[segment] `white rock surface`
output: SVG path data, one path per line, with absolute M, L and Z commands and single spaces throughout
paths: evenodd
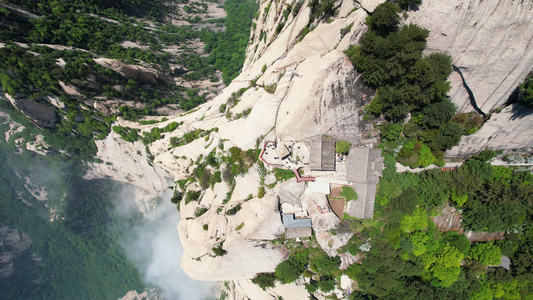
M 480 130 L 473 134 L 468 136 L 463 136 L 458 146 L 454 147 L 445 153 L 447 157 L 467 156 L 481 151 L 485 149 L 504 150 L 519 149 L 523 152 L 532 152 L 533 142 L 533 111 L 519 104 L 513 104 L 503 109 L 500 113 L 494 114 L 491 117 L 483 126 Z
M 223 215 L 216 214 L 216 210 L 209 210 L 208 212 L 196 219 L 182 219 L 178 226 L 183 247 L 185 253 L 189 254 L 190 257 L 196 259 L 209 254 L 212 254 L 211 250 L 217 243 L 225 241 L 228 230 L 228 219 Z M 204 224 L 208 224 L 208 230 L 203 229 Z
M 373 92 L 362 85 L 362 78 L 358 78 L 351 64 L 342 52 L 352 43 L 356 42 L 361 34 L 366 30 L 363 24 L 367 13 L 360 8 L 344 18 L 335 19 L 333 22 L 320 24 L 300 42 L 296 43 L 298 34 L 308 22 L 308 8 L 303 8 L 296 18 L 268 45 L 258 42 L 258 50 L 254 53 L 250 50 L 256 47 L 252 43 L 248 49 L 248 55 L 243 72 L 236 80 L 258 77 L 263 66 L 268 66 L 267 71 L 258 79 L 258 84 L 268 85 L 277 82 L 276 95 L 281 103 L 276 113 L 276 135 L 285 140 L 299 140 L 319 134 L 325 133 L 345 139 L 354 140 L 362 137 L 359 124 L 361 120 L 358 114 L 360 107 L 371 100 Z M 354 22 L 353 30 L 341 40 L 340 30 Z M 262 26 L 260 21 L 254 34 L 259 35 L 260 30 L 266 30 L 269 26 Z M 369 1 L 373 3 L 378 3 L 383 1 Z
M 460 68 L 467 84 L 473 92 L 478 106 L 487 114 L 493 108 L 503 106 L 511 94 L 519 84 L 533 68 L 533 5 L 533 1 L 495 0 L 454 0 L 446 1 L 424 0 L 417 11 L 409 12 L 407 23 L 415 23 L 430 30 L 427 52 L 443 52 L 452 56 L 453 64 Z M 461 112 L 472 111 L 467 93 L 459 76 L 455 74 L 450 78 L 453 87 L 450 96 Z
M 350 232 L 341 232 L 334 235 L 327 231 L 321 231 L 315 233 L 316 235 L 317 241 L 321 247 L 329 256 L 333 257 L 337 255 L 337 250 L 348 243 L 349 239 L 353 236 L 353 232 L 349 231 Z
M 235 287 L 234 285 L 233 293 L 230 297 L 230 299 L 241 300 L 249 299 L 260 300 L 267 300 L 278 299 L 278 297 L 282 297 L 284 299 L 308 299 L 308 293 L 303 285 L 299 285 L 295 283 L 287 284 L 278 284 L 273 288 L 268 288 L 264 291 L 258 286 L 251 282 L 251 280 L 240 280 L 234 281 Z
M 93 163 L 90 170 L 85 176 L 86 179 L 90 179 L 106 177 L 122 182 L 133 183 L 137 189 L 135 201 L 142 212 L 146 212 L 152 209 L 155 203 L 150 200 L 159 196 L 174 183 L 171 181 L 172 175 L 158 166 L 149 163 L 146 153 L 144 145 L 139 141 L 132 143 L 123 141 L 119 135 L 112 131 L 109 136 L 102 140 L 94 141 L 97 145 L 98 149 L 97 157 L 103 160 L 103 163 Z
M 172 121 L 185 122 L 181 127 L 148 147 L 155 158 L 153 166 L 148 164 L 143 143 L 126 143 L 113 133 L 106 139 L 97 143 L 102 164 L 95 164 L 88 178 L 105 176 L 134 184 L 147 195 L 158 195 L 170 185 L 166 178 L 184 179 L 189 176 L 187 169 L 200 155 L 205 156 L 220 143 L 226 151 L 234 145 L 244 149 L 254 148 L 258 138 L 300 141 L 316 135 L 327 134 L 343 139 L 357 140 L 367 133 L 358 111 L 371 100 L 374 92 L 364 87 L 362 81 L 342 52 L 366 31 L 364 24 L 367 13 L 362 9 L 350 10 L 358 5 L 343 0 L 338 18 L 329 23 L 321 23 L 301 41 L 297 42 L 298 34 L 309 23 L 309 7 L 305 4 L 296 16 L 290 15 L 278 36 L 275 32 L 285 5 L 296 1 L 262 1 L 259 16 L 242 73 L 214 99 L 195 110 L 155 125 L 142 126 L 138 124 L 119 121 L 123 125 L 149 131 L 156 126 L 161 128 Z M 293 287 L 283 286 L 264 293 L 247 281 L 259 272 L 271 272 L 287 255 L 267 242 L 284 233 L 278 210 L 278 192 L 291 201 L 304 198 L 315 230 L 322 237 L 318 243 L 332 253 L 349 236 L 343 236 L 330 244 L 331 235 L 327 232 L 341 222 L 332 212 L 320 213 L 316 205 L 325 202 L 324 193 L 302 194 L 298 185 L 286 190 L 267 190 L 264 199 L 253 198 L 244 202 L 250 193 L 255 197 L 260 181 L 253 168 L 247 176 L 237 178 L 237 185 L 230 203 L 222 204 L 229 187 L 224 183 L 216 184 L 212 190 L 206 191 L 201 202 L 182 206 L 182 217 L 178 229 L 183 247 L 182 267 L 191 277 L 202 280 L 240 280 L 234 290 L 236 295 L 257 299 L 277 295 L 289 299 L 302 299 L 301 292 L 306 294 L 301 285 Z M 481 108 L 485 111 L 503 104 L 511 92 L 533 66 L 533 52 L 529 43 L 533 30 L 531 1 L 492 0 L 442 1 L 426 0 L 418 11 L 410 12 L 408 22 L 415 22 L 431 30 L 428 52 L 439 51 L 451 54 L 456 65 L 461 69 Z M 531 117 L 522 111 L 513 115 L 509 108 L 493 116 L 479 132 L 463 139 L 460 146 L 449 151 L 446 155 L 461 155 L 478 151 L 486 147 L 531 147 Z M 250 116 L 241 119 L 227 118 L 219 109 L 235 91 L 249 86 L 254 78 L 258 84 L 244 92 L 237 106 L 228 109 L 233 116 L 251 107 Z M 170 138 L 198 129 L 208 130 L 215 127 L 219 130 L 182 147 L 170 148 Z M 453 87 L 451 97 L 462 111 L 471 111 L 470 101 L 455 72 L 451 79 Z M 211 249 L 222 241 L 226 255 L 214 257 Z M 243 208 L 234 216 L 227 216 L 223 212 L 240 202 Z M 364 9 L 370 10 L 383 1 L 361 0 Z M 204 215 L 194 218 L 194 211 L 199 205 L 209 209 Z M 340 30 L 353 23 L 351 31 L 341 39 Z M 267 85 L 277 86 L 272 94 L 265 91 Z M 262 30 L 266 33 L 266 41 L 258 41 Z M 149 203 L 139 202 L 141 209 L 149 209 Z M 274 183 L 275 179 L 267 175 L 266 184 Z M 266 18 L 264 10 L 270 2 L 271 6 Z
M 186 273 L 193 279 L 209 281 L 226 280 L 235 280 L 251 278 L 260 272 L 273 272 L 275 268 L 284 258 L 283 254 L 278 250 L 269 246 L 266 242 L 262 242 L 244 239 L 223 244 L 227 252 L 224 256 L 218 257 L 206 256 L 199 259 L 193 259 L 187 252 L 182 255 L 181 266 Z
M 257 195 L 258 189 L 260 185 L 260 181 L 259 176 L 255 168 L 250 168 L 246 174 L 239 176 L 235 178 L 236 182 L 236 186 L 231 198 L 230 202 L 241 201 L 249 198 L 250 195 L 255 196 Z
M 125 77 L 134 79 L 141 82 L 145 82 L 155 84 L 157 84 L 159 80 L 163 81 L 167 83 L 171 83 L 170 79 L 162 73 L 155 69 L 137 65 L 132 65 L 126 64 L 120 61 L 115 59 L 101 58 L 95 58 L 94 62 L 106 68 L 109 68 L 119 73 Z
M 322 193 L 316 193 L 305 194 L 304 201 L 307 205 L 307 209 L 312 221 L 312 226 L 314 231 L 317 232 L 326 231 L 335 228 L 341 221 L 331 210 L 327 211 L 320 211 L 319 207 L 327 206 L 327 202 L 326 195 Z
M 186 273 L 193 278 L 200 280 L 232 280 L 252 278 L 259 272 L 273 272 L 276 265 L 284 259 L 285 254 L 279 249 L 264 241 L 274 239 L 284 232 L 275 197 L 266 197 L 262 199 L 255 198 L 245 202 L 241 202 L 242 208 L 233 216 L 224 215 L 224 210 L 219 213 L 215 207 L 211 208 L 208 212 L 198 218 L 190 219 L 181 219 L 178 228 L 184 251 L 181 264 Z M 222 249 L 227 252 L 222 256 L 215 256 L 211 249 L 219 243 L 223 243 Z M 204 224 L 208 224 L 208 230 L 203 229 Z

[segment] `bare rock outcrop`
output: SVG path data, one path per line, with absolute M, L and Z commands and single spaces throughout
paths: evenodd
M 152 68 L 136 65 L 132 65 L 126 64 L 120 61 L 115 59 L 102 58 L 98 58 L 93 60 L 98 64 L 104 67 L 109 68 L 117 72 L 127 78 L 135 79 L 136 81 L 154 84 L 160 83 L 158 82 L 162 81 L 168 83 L 172 82 L 170 78 L 164 74 L 159 71 Z
M 133 143 L 123 141 L 119 135 L 112 131 L 105 140 L 99 140 L 95 141 L 98 148 L 97 157 L 103 161 L 100 163 L 91 163 L 90 170 L 85 176 L 86 179 L 103 178 L 108 178 L 127 183 L 134 183 L 135 189 L 135 201 L 141 212 L 146 212 L 152 209 L 156 204 L 155 198 L 158 197 L 172 185 L 172 175 L 157 165 L 151 164 L 148 159 L 148 155 L 144 146 L 140 141 Z
M 358 76 L 350 62 L 345 59 L 345 55 L 339 51 L 333 51 L 322 57 L 318 56 L 307 59 L 305 63 L 301 63 L 295 71 L 298 75 L 294 77 L 290 90 L 281 104 L 278 112 L 277 133 L 286 140 L 299 140 L 326 133 L 343 139 L 352 140 L 360 139 L 362 134 L 361 128 L 362 116 L 357 112 L 361 107 L 368 103 L 374 92 L 363 85 L 363 78 Z
M 152 290 L 145 290 L 141 293 L 138 293 L 136 290 L 130 291 L 123 296 L 124 297 L 117 299 L 120 300 L 160 300 L 161 298 L 155 289 L 150 289 Z
M 28 236 L 18 231 L 18 230 L 3 226 L 4 227 L 0 227 L 0 248 L 3 251 L 0 251 L 0 279 L 8 277 L 12 275 L 19 270 L 16 260 L 25 255 L 28 250 L 29 250 L 31 245 L 31 241 Z
M 11 104 L 23 114 L 31 121 L 38 126 L 43 128 L 46 127 L 53 127 L 58 120 L 59 120 L 57 112 L 53 108 L 43 104 L 37 102 L 28 98 L 16 99 L 10 95 L 6 93 L 5 96 L 11 103 Z
M 453 64 L 462 71 L 466 85 L 472 90 L 477 105 L 484 113 L 488 113 L 491 109 L 503 106 L 517 86 L 533 68 L 533 2 L 529 1 L 499 0 L 452 0 L 450 1 L 423 1 L 418 10 L 409 12 L 409 17 L 405 23 L 415 23 L 430 30 L 427 52 L 443 52 L 452 56 Z M 466 112 L 473 111 L 468 94 L 459 75 L 454 72 L 450 78 L 452 89 L 449 94 L 452 100 L 458 107 L 460 112 Z
M 305 6 L 295 17 L 289 16 L 288 24 L 277 36 L 270 29 L 276 27 L 281 20 L 276 14 L 276 10 L 272 8 L 264 22 L 259 22 L 254 34 L 257 38 L 263 30 L 273 40 L 269 44 L 257 39 L 249 46 L 244 71 L 236 80 L 249 80 L 255 77 L 259 78 L 257 82 L 263 86 L 275 86 L 274 95 L 281 101 L 276 114 L 276 135 L 287 140 L 299 140 L 320 134 L 329 134 L 339 138 L 353 140 L 359 139 L 361 135 L 361 119 L 358 112 L 361 107 L 370 101 L 375 92 L 364 86 L 363 81 L 343 53 L 351 43 L 355 43 L 365 30 L 364 24 L 367 13 L 361 9 L 351 10 L 343 12 L 343 18 L 338 18 L 328 24 L 324 23 L 320 24 L 300 41 L 298 33 L 309 23 L 309 8 Z M 344 36 L 339 32 L 351 24 L 354 24 L 352 30 Z M 262 75 L 262 66 L 268 66 Z M 371 1 L 374 5 L 383 1 Z
M 63 81 L 59 81 L 59 83 L 64 92 L 72 96 L 80 96 L 82 95 L 79 89 L 79 88 L 76 87 L 65 83 Z M 63 107 L 60 107 L 58 106 L 59 108 L 64 108 L 64 104 L 63 103 Z M 51 98 L 53 97 L 48 97 Z
M 273 272 L 275 267 L 284 259 L 285 255 L 281 250 L 267 241 L 275 238 L 283 233 L 283 228 L 277 205 L 277 199 L 273 196 L 261 199 L 254 198 L 246 202 L 241 202 L 242 208 L 234 215 L 225 215 L 225 211 L 228 207 L 221 206 L 211 207 L 208 212 L 197 218 L 184 218 L 182 212 L 182 218 L 178 226 L 180 237 L 184 251 L 181 262 L 182 269 L 194 279 L 203 280 L 234 280 L 252 278 L 259 272 Z M 221 256 L 216 256 L 212 249 L 220 245 L 225 254 Z M 185 206 L 198 207 L 194 201 Z M 210 202 L 209 199 L 203 199 L 201 203 Z
M 281 16 L 285 5 L 295 1 L 262 3 L 243 71 L 221 94 L 192 112 L 170 118 L 169 122 L 185 122 L 179 128 L 147 146 L 155 158 L 151 164 L 147 160 L 146 147 L 139 142 L 127 143 L 113 132 L 104 141 L 97 141 L 98 155 L 105 163 L 94 164 L 92 174 L 134 183 L 148 193 L 159 194 L 168 187 L 167 178 L 184 179 L 188 176 L 186 169 L 201 155 L 205 156 L 216 147 L 226 150 L 236 145 L 242 149 L 253 149 L 258 139 L 303 140 L 316 135 L 328 134 L 338 138 L 356 141 L 365 133 L 365 124 L 359 116 L 359 110 L 372 99 L 374 92 L 365 87 L 343 52 L 351 44 L 356 44 L 366 29 L 364 23 L 369 9 L 382 2 L 368 0 L 362 4 L 365 9 L 357 9 L 358 3 L 343 1 L 337 18 L 330 23 L 322 22 L 301 40 L 298 34 L 309 24 L 309 8 L 306 1 L 298 14 L 289 14 L 287 21 Z M 474 0 L 464 3 L 458 0 L 447 2 L 424 1 L 419 11 L 410 12 L 409 20 L 431 30 L 428 52 L 434 51 L 445 52 L 453 56 L 454 62 L 462 72 L 480 107 L 485 111 L 504 103 L 508 96 L 533 65 L 528 36 L 531 40 L 531 3 L 521 3 L 504 0 L 498 3 L 493 0 Z M 205 192 L 200 202 L 182 203 L 178 230 L 184 250 L 181 266 L 192 278 L 203 280 L 237 280 L 253 278 L 258 272 L 271 272 L 287 255 L 270 242 L 284 231 L 279 215 L 277 198 L 272 189 L 260 200 L 254 195 L 247 201 L 243 198 L 257 190 L 258 174 L 253 172 L 238 180 L 231 200 L 225 205 L 222 200 L 229 189 L 221 182 Z M 531 116 L 513 112 L 514 106 L 492 117 L 478 133 L 464 138 L 459 147 L 448 152 L 459 155 L 483 148 L 509 144 L 513 138 L 517 147 L 526 147 L 528 135 L 515 135 L 527 130 Z M 333 254 L 349 236 L 345 236 L 336 243 L 327 232 L 341 221 L 333 213 L 313 218 L 314 231 L 324 233 L 321 242 Z M 470 100 L 456 74 L 452 78 L 452 99 L 462 111 L 471 111 Z M 170 139 L 198 129 L 209 130 L 216 126 L 217 130 L 184 146 L 170 147 Z M 113 68 L 130 76 L 141 76 L 141 69 L 130 70 L 117 63 Z M 243 208 L 235 215 L 229 216 L 223 213 L 238 202 Z M 239 98 L 238 104 L 228 103 L 233 93 L 248 88 Z M 164 127 L 165 123 L 136 127 L 147 132 L 154 126 Z M 217 256 L 212 249 L 220 245 L 225 252 L 223 256 Z M 194 216 L 198 206 L 208 209 L 202 216 Z M 149 82 L 160 80 L 154 72 L 145 79 Z M 286 193 L 286 199 L 299 198 L 301 193 Z M 350 32 L 342 37 L 340 30 L 352 25 Z M 107 67 L 116 62 L 102 61 Z M 533 140 L 529 129 L 529 142 Z M 250 282 L 243 280 L 242 287 Z
M 234 286 L 230 286 L 230 290 L 227 294 L 231 297 L 228 299 L 241 300 L 251 299 L 258 300 L 267 300 L 283 298 L 284 299 L 306 299 L 310 296 L 304 286 L 295 283 L 287 284 L 281 284 L 277 283 L 273 288 L 267 288 L 264 290 L 250 280 L 239 280 L 234 282 Z
M 531 152 L 533 145 L 533 132 L 532 128 L 533 120 L 533 111 L 519 104 L 513 104 L 503 109 L 500 113 L 493 114 L 480 130 L 471 135 L 463 136 L 458 146 L 454 147 L 445 153 L 447 157 L 466 157 L 486 149 L 502 150 L 519 149 L 525 152 Z

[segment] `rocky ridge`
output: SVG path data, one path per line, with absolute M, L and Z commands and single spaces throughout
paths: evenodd
M 98 156 L 104 163 L 94 164 L 88 178 L 107 177 L 137 185 L 140 197 L 137 202 L 144 212 L 155 203 L 146 201 L 164 190 L 175 181 L 187 178 L 195 161 L 220 145 L 226 150 L 235 145 L 243 149 L 255 148 L 258 140 L 300 141 L 318 135 L 324 134 L 357 142 L 368 135 L 375 135 L 370 124 L 364 123 L 358 111 L 371 100 L 374 92 L 365 87 L 343 52 L 350 44 L 355 44 L 366 29 L 364 23 L 367 11 L 384 1 L 362 1 L 363 10 L 357 2 L 343 1 L 338 3 L 338 15 L 329 22 L 321 22 L 300 41 L 299 33 L 309 22 L 309 8 L 306 0 L 299 12 L 284 19 L 282 12 L 286 4 L 295 4 L 295 1 L 275 2 L 264 1 L 261 5 L 241 75 L 216 98 L 192 111 L 153 125 L 146 125 L 120 120 L 115 124 L 148 132 L 155 127 L 162 128 L 172 122 L 184 122 L 181 126 L 145 148 L 141 142 L 126 142 L 113 132 L 103 141 L 98 141 Z M 264 293 L 247 280 L 259 272 L 271 272 L 285 256 L 284 250 L 269 243 L 283 231 L 277 206 L 277 190 L 268 190 L 264 198 L 258 199 L 259 176 L 257 168 L 253 166 L 245 176 L 238 177 L 234 192 L 226 205 L 222 202 L 229 188 L 223 181 L 204 191 L 200 201 L 181 205 L 181 218 L 178 229 L 184 252 L 181 265 L 191 277 L 203 280 L 235 280 L 233 299 L 256 298 L 286 295 L 277 287 Z M 472 1 L 465 3 L 459 1 L 443 3 L 424 1 L 417 11 L 408 12 L 407 22 L 414 22 L 431 30 L 428 52 L 438 51 L 450 54 L 473 92 L 478 106 L 486 112 L 505 103 L 514 89 L 532 67 L 529 44 L 533 30 L 526 19 L 531 16 L 531 3 L 501 1 L 490 7 L 491 1 Z M 494 115 L 478 133 L 463 138 L 460 145 L 448 152 L 447 156 L 460 156 L 478 152 L 486 147 L 506 149 L 531 147 L 531 112 L 514 104 Z M 470 101 L 461 81 L 454 73 L 450 79 L 453 87 L 450 95 L 461 111 L 471 111 Z M 217 130 L 184 146 L 170 147 L 170 139 L 198 129 L 208 130 L 213 128 Z M 247 87 L 236 106 L 227 104 L 231 94 Z M 237 215 L 227 216 L 223 212 L 239 203 L 243 205 Z M 226 253 L 215 257 L 212 248 L 221 243 Z M 193 215 L 198 207 L 206 207 L 208 212 L 197 218 Z M 342 37 L 340 31 L 351 24 L 352 30 Z M 249 116 L 238 118 L 238 114 L 249 109 Z M 305 293 L 304 289 L 294 288 L 290 293 L 298 292 Z M 465 43 L 458 42 L 465 37 L 472 37 Z M 199 189 L 194 183 L 188 189 Z M 221 110 L 221 105 L 229 105 L 227 109 Z M 451 18 L 449 11 L 456 11 Z M 275 30 L 282 23 L 281 30 Z
M 243 72 L 234 82 L 212 101 L 191 112 L 154 125 L 144 126 L 121 120 L 116 125 L 126 126 L 148 132 L 155 126 L 161 128 L 171 122 L 185 122 L 180 127 L 149 146 L 149 150 L 154 157 L 152 171 L 141 142 L 127 143 L 114 133 L 98 143 L 99 150 L 98 155 L 105 163 L 94 165 L 89 177 L 105 176 L 137 185 L 149 194 L 159 188 L 168 188 L 166 178 L 172 176 L 175 181 L 188 177 L 189 166 L 201 155 L 205 156 L 221 143 L 225 149 L 235 146 L 245 149 L 255 148 L 258 138 L 273 140 L 279 139 L 297 141 L 325 133 L 352 140 L 358 140 L 366 128 L 359 125 L 362 121 L 358 113 L 360 107 L 371 100 L 373 92 L 365 87 L 342 51 L 365 30 L 362 26 L 342 37 L 339 30 L 352 23 L 363 24 L 366 14 L 362 9 L 350 13 L 355 7 L 346 2 L 341 9 L 341 17 L 328 24 L 321 24 L 300 42 L 296 44 L 297 34 L 309 21 L 309 9 L 305 4 L 297 16 L 290 16 L 286 26 L 277 38 L 269 27 L 258 23 L 258 27 L 270 31 L 272 43 L 257 50 L 256 56 L 249 56 Z M 244 177 L 238 177 L 234 193 L 226 206 L 221 202 L 228 189 L 225 183 L 217 183 L 213 188 L 206 191 L 200 201 L 181 205 L 181 219 L 178 228 L 184 251 L 182 266 L 191 277 L 203 280 L 251 279 L 257 272 L 272 272 L 277 264 L 286 257 L 283 249 L 271 245 L 268 241 L 277 238 L 283 231 L 278 209 L 276 190 L 269 190 L 262 199 L 256 198 L 260 179 L 253 167 Z M 248 109 L 252 109 L 246 118 L 225 118 L 219 107 L 225 104 L 233 92 L 251 86 L 253 78 L 257 78 L 256 86 L 245 91 L 237 104 L 226 112 L 233 116 Z M 171 138 L 198 129 L 208 130 L 215 127 L 219 130 L 184 146 L 173 148 L 169 146 Z M 242 210 L 234 216 L 227 216 L 217 210 L 225 211 L 237 203 L 242 203 Z M 273 4 L 266 20 L 275 24 L 279 8 Z M 212 248 L 222 242 L 226 255 L 214 256 Z M 195 219 L 194 213 L 199 206 L 208 208 L 207 213 Z M 355 98 L 359 105 L 347 105 Z M 317 114 L 313 111 L 318 105 L 322 109 Z M 253 42 L 248 48 L 248 53 L 256 46 Z M 245 225 L 239 230 L 234 230 L 241 224 Z M 269 86 L 274 88 L 267 92 Z
M 525 154 L 533 152 L 533 132 L 530 127 L 533 123 L 533 115 L 531 109 L 525 107 L 517 103 L 515 103 L 504 108 L 501 112 L 493 114 L 480 130 L 471 135 L 463 136 L 459 144 L 446 152 L 446 157 L 466 157 L 484 149 L 503 150 L 504 153 L 511 152 L 519 152 Z
M 184 123 L 147 147 L 140 141 L 126 142 L 114 131 L 104 140 L 96 141 L 101 162 L 92 164 L 86 178 L 109 178 L 136 185 L 136 202 L 142 212 L 150 211 L 157 203 L 156 199 L 176 181 L 186 179 L 194 168 L 194 162 L 218 147 L 226 150 L 233 146 L 243 149 L 254 149 L 261 140 L 301 141 L 323 134 L 360 143 L 368 136 L 377 137 L 372 124 L 363 121 L 359 110 L 371 101 L 375 92 L 364 86 L 362 77 L 355 71 L 343 52 L 350 44 L 355 44 L 366 30 L 365 17 L 383 0 L 337 1 L 337 14 L 330 22 L 320 21 L 303 39 L 300 34 L 309 23 L 310 8 L 305 0 L 300 11 L 284 17 L 285 4 L 295 5 L 296 1 L 262 1 L 247 52 L 247 57 L 241 75 L 215 98 L 194 110 L 151 125 L 145 125 L 120 119 L 114 125 L 137 129 L 148 134 L 154 127 L 163 128 L 172 122 Z M 262 199 L 257 196 L 260 183 L 258 166 L 253 165 L 247 174 L 236 178 L 236 186 L 228 202 L 223 202 L 230 187 L 223 181 L 202 192 L 201 200 L 181 205 L 181 219 L 177 227 L 184 250 L 181 266 L 191 277 L 202 280 L 233 280 L 230 299 L 268 299 L 279 296 L 292 299 L 307 297 L 307 293 L 301 285 L 279 285 L 264 292 L 248 280 L 259 272 L 271 272 L 286 256 L 284 249 L 272 243 L 283 231 L 278 208 L 278 196 L 284 185 L 268 190 Z M 533 67 L 533 60 L 530 42 L 533 35 L 531 20 L 533 12 L 531 2 L 481 0 L 437 2 L 427 0 L 416 10 L 407 12 L 406 23 L 413 22 L 430 30 L 427 52 L 443 52 L 450 54 L 472 92 L 478 107 L 486 113 L 505 104 L 516 87 Z M 492 115 L 485 125 L 475 134 L 463 137 L 460 145 L 447 152 L 448 157 L 467 156 L 487 148 L 504 150 L 517 149 L 531 152 L 533 137 L 530 129 L 533 121 L 531 111 L 516 103 Z M 473 111 L 471 100 L 457 71 L 449 78 L 452 84 L 451 99 L 462 112 Z M 168 81 L 162 75 L 139 66 L 133 69 L 110 60 L 101 63 L 128 76 L 145 78 L 146 82 Z M 219 129 L 184 146 L 171 147 L 171 139 L 196 130 L 208 130 Z M 229 97 L 246 87 L 237 103 L 228 103 Z M 239 204 L 243 206 L 236 215 L 225 215 L 226 211 Z M 222 244 L 226 255 L 216 256 L 212 249 Z M 205 214 L 194 217 L 198 207 L 208 208 Z M 321 241 L 329 241 L 325 228 L 319 235 Z M 191 183 L 188 190 L 199 190 L 198 184 Z M 341 35 L 341 29 L 347 28 L 353 25 L 347 34 Z M 331 255 L 337 249 L 326 249 Z M 249 115 L 241 116 L 248 109 Z
M 153 127 L 161 128 L 171 122 L 185 122 L 181 127 L 147 147 L 154 157 L 153 163 L 149 163 L 141 142 L 127 143 L 113 133 L 104 141 L 98 143 L 100 159 L 113 164 L 95 164 L 91 176 L 106 176 L 136 185 L 148 195 L 160 192 L 169 185 L 168 178 L 176 180 L 185 179 L 192 163 L 201 155 L 206 155 L 221 143 L 225 150 L 235 145 L 243 149 L 254 148 L 258 138 L 274 140 L 297 141 L 323 134 L 357 142 L 368 133 L 374 134 L 358 113 L 359 109 L 371 100 L 373 92 L 362 85 L 362 78 L 355 72 L 342 51 L 356 42 L 365 30 L 364 22 L 367 12 L 355 3 L 343 0 L 339 7 L 337 16 L 329 23 L 320 23 L 299 42 L 298 33 L 309 23 L 309 9 L 305 1 L 300 12 L 282 20 L 282 11 L 286 2 L 280 3 L 272 2 L 269 11 L 264 13 L 269 2 L 261 3 L 260 14 L 247 51 L 247 58 L 241 75 L 215 99 L 193 111 L 154 125 L 143 126 L 124 121 L 116 123 L 149 132 Z M 182 217 L 178 229 L 185 251 L 181 264 L 191 277 L 204 280 L 250 279 L 256 272 L 272 272 L 276 264 L 284 258 L 284 252 L 264 241 L 276 238 L 282 230 L 276 205 L 276 191 L 269 191 L 261 201 L 257 197 L 258 177 L 251 168 L 250 173 L 238 181 L 235 191 L 228 204 L 222 204 L 222 199 L 228 190 L 224 183 L 219 183 L 205 192 L 201 201 L 182 205 Z M 416 12 L 409 12 L 407 22 L 411 21 L 430 28 L 429 51 L 442 51 L 452 55 L 456 64 L 460 67 L 481 108 L 487 110 L 503 105 L 516 85 L 524 78 L 530 62 L 528 43 L 514 43 L 513 39 L 506 41 L 492 54 L 482 38 L 490 31 L 473 24 L 455 27 L 455 36 L 476 35 L 467 46 L 447 40 L 441 31 L 448 27 L 446 18 L 427 18 L 435 13 L 454 10 L 453 3 L 436 5 L 426 0 Z M 464 155 L 482 150 L 485 146 L 501 148 L 510 147 L 505 141 L 514 140 L 517 144 L 511 147 L 531 147 L 531 132 L 517 129 L 531 123 L 528 112 L 523 110 L 518 118 L 506 115 L 511 108 L 507 108 L 493 117 L 478 133 L 464 138 L 459 147 L 450 151 L 451 155 Z M 170 138 L 198 129 L 208 130 L 215 127 L 220 130 L 184 146 L 169 148 Z M 483 98 L 483 85 L 472 85 L 477 80 L 481 82 L 483 70 L 488 70 L 491 78 L 507 78 L 505 84 L 495 85 L 489 96 Z M 470 111 L 469 101 L 452 75 L 452 99 L 462 111 Z M 236 105 L 223 112 L 219 108 L 225 104 L 232 93 L 249 86 Z M 479 56 L 494 63 L 494 68 L 487 68 L 481 59 L 465 68 L 474 49 L 485 53 Z M 217 213 L 217 209 L 226 209 L 242 201 L 242 211 L 233 217 Z M 496 63 L 500 53 L 506 53 L 511 48 L 504 45 L 514 45 L 516 49 L 510 57 L 514 64 Z M 526 23 L 517 21 L 512 30 L 521 31 L 520 39 L 533 32 Z M 482 13 L 479 6 L 458 5 L 456 9 L 468 15 Z M 211 249 L 223 241 L 225 256 L 214 256 Z M 198 206 L 208 207 L 208 211 L 199 218 L 194 218 L 194 212 Z M 363 1 L 363 6 L 368 10 L 383 1 Z M 354 23 L 349 33 L 341 37 L 340 30 Z M 232 117 L 250 108 L 250 114 L 244 118 Z M 531 11 L 526 8 L 516 15 L 520 20 Z M 500 8 L 504 11 L 519 10 L 515 5 Z M 499 12 L 493 16 L 506 20 L 507 13 Z M 275 28 L 282 22 L 286 23 L 277 35 Z M 241 223 L 245 224 L 241 232 L 234 229 Z M 507 129 L 512 122 L 520 122 L 514 127 Z M 495 123 L 504 124 L 498 129 Z M 517 64 L 522 71 L 516 72 Z M 269 222 L 269 227 L 260 227 Z M 246 199 L 250 193 L 253 199 Z M 207 224 L 208 230 L 202 228 Z

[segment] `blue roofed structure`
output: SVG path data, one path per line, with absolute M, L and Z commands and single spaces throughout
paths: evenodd
M 312 230 L 311 219 L 307 218 L 301 218 L 295 219 L 295 214 L 282 214 L 282 220 L 285 230 L 285 234 L 286 238 L 293 238 L 308 237 L 312 236 Z
M 311 219 L 306 218 L 296 219 L 295 218 L 295 214 L 285 214 L 281 216 L 283 216 L 283 220 L 284 228 L 308 227 L 311 227 Z

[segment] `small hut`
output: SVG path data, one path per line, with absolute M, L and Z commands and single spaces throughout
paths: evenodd
M 282 220 L 285 230 L 285 236 L 289 239 L 307 237 L 311 237 L 312 235 L 311 219 L 307 218 L 295 218 L 295 214 L 282 214 Z

